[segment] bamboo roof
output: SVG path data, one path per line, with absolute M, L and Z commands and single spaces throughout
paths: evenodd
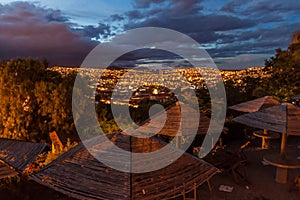
M 18 173 L 16 171 L 6 164 L 0 161 L 0 179 L 14 176 L 18 175 Z
M 285 133 L 288 135 L 296 135 L 300 136 L 300 108 L 292 104 L 288 103 L 282 103 L 282 104 L 264 109 L 256 112 L 244 114 L 237 117 L 232 120 L 240 123 L 250 126 L 258 128 L 265 129 L 272 131 Z
M 0 160 L 11 166 L 16 170 L 19 171 L 24 171 L 27 166 L 28 165 L 33 162 L 36 157 L 41 153 L 46 146 L 45 144 L 26 142 L 14 140 L 0 138 Z
M 260 110 L 271 106 L 278 105 L 280 104 L 280 102 L 272 97 L 273 96 L 266 96 L 264 97 L 252 100 L 245 102 L 229 107 L 231 109 L 242 112 L 256 112 Z
M 57 159 L 30 177 L 40 184 L 47 186 L 68 196 L 79 199 L 99 199 L 103 200 L 128 199 L 141 199 L 145 200 L 152 199 L 168 199 L 182 195 L 182 192 L 192 191 L 194 183 L 200 185 L 218 173 L 218 169 L 202 160 L 189 154 L 185 153 L 177 160 L 171 164 L 159 170 L 143 173 L 129 173 L 116 170 L 108 167 L 94 158 L 84 146 L 80 143 Z M 133 152 L 151 152 L 163 147 L 166 143 L 154 137 L 150 138 L 139 138 L 119 133 L 111 135 L 107 136 L 115 145 L 125 150 Z M 94 145 L 90 146 L 89 150 L 97 151 L 103 144 L 95 141 L 98 139 L 92 139 Z M 149 163 L 158 163 L 167 156 L 162 154 L 159 158 L 153 158 Z M 115 162 L 122 164 L 124 158 L 121 156 Z M 173 151 L 180 151 L 174 148 Z
M 166 111 L 166 117 L 164 113 L 159 113 L 134 130 L 140 134 L 157 134 L 170 136 L 174 137 L 175 136 L 185 136 L 194 135 L 195 132 L 200 135 L 203 135 L 207 133 L 210 123 L 210 118 L 200 114 L 200 117 L 195 116 L 200 112 L 186 104 L 179 104 L 178 102 L 173 106 L 169 107 Z M 125 130 L 125 132 L 129 131 L 133 130 Z M 181 109 L 182 106 L 185 109 Z

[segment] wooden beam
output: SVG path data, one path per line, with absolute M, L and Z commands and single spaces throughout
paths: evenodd
M 285 153 L 286 147 L 287 134 L 284 132 L 282 134 L 281 146 L 281 150 L 280 154 L 283 159 L 285 159 L 286 155 Z
M 210 181 L 210 179 L 209 179 L 205 182 L 207 182 L 210 193 L 211 195 L 212 193 L 212 189 Z
M 194 200 L 197 200 L 197 186 L 195 181 L 194 184 Z
M 287 168 L 283 168 L 277 167 L 276 172 L 276 182 L 284 184 L 288 183 L 287 182 L 287 175 L 288 171 Z

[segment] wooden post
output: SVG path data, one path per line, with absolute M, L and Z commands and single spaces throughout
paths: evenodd
M 186 194 L 185 189 L 185 184 L 182 186 L 184 186 L 183 193 L 182 191 L 183 196 L 183 200 L 187 199 L 186 198 L 185 194 L 186 196 L 185 192 Z
M 194 199 L 197 200 L 197 186 L 195 181 L 194 184 Z
M 223 141 L 221 137 L 219 139 L 219 144 L 220 148 L 223 148 Z
M 269 142 L 263 135 L 262 137 L 262 149 L 268 149 L 269 147 Z M 268 134 L 268 130 L 266 129 L 264 129 L 263 132 L 264 135 L 267 135 Z
M 269 147 L 269 142 L 263 135 L 262 137 L 262 149 L 268 149 Z
M 286 145 L 287 135 L 284 131 L 282 134 L 281 149 L 281 150 L 280 154 L 282 159 L 285 159 L 286 155 L 285 154 Z
M 210 179 L 205 182 L 207 182 L 210 193 L 211 195 L 212 193 L 212 188 L 210 183 Z
M 49 135 L 50 138 L 52 143 L 52 153 L 61 152 L 63 149 L 63 145 L 58 136 L 56 132 L 57 131 L 52 131 L 54 132 L 50 132 Z
M 175 136 L 176 138 L 175 137 L 176 142 L 175 140 L 176 144 L 175 143 L 177 149 L 178 147 L 179 149 L 179 136 Z
M 276 182 L 284 184 L 288 183 L 287 182 L 287 168 L 283 168 L 277 167 L 276 174 Z

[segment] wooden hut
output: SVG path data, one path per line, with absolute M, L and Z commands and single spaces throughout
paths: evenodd
M 18 173 L 11 167 L 5 163 L 1 161 L 0 162 L 0 179 L 4 178 L 11 177 L 18 175 Z
M 256 112 L 260 110 L 271 106 L 278 105 L 280 104 L 280 102 L 272 97 L 273 96 L 266 96 L 264 97 L 252 100 L 245 102 L 229 107 L 231 109 L 242 112 Z
M 282 147 L 281 151 L 284 155 L 285 145 L 285 140 L 288 135 L 300 136 L 300 108 L 292 104 L 288 103 L 282 103 L 282 104 L 264 109 L 257 112 L 250 113 L 239 116 L 233 119 L 233 121 L 254 127 L 283 133 L 282 136 Z
M 277 132 L 284 132 L 288 135 L 300 135 L 300 108 L 292 104 L 288 103 L 282 103 L 282 104 L 264 109 L 257 112 L 250 113 L 238 116 L 232 120 L 234 121 L 258 128 L 263 128 Z
M 182 138 L 185 137 L 185 139 L 192 139 L 196 135 L 204 135 L 208 133 L 209 128 L 213 129 L 220 126 L 216 123 L 216 125 L 211 119 L 200 113 L 195 109 L 186 104 L 180 103 L 177 102 L 175 105 L 171 106 L 162 112 L 158 113 L 151 118 L 146 121 L 137 128 L 135 129 L 129 128 L 124 131 L 131 134 L 129 135 L 149 135 L 162 135 L 167 136 L 174 137 L 175 145 L 177 148 L 181 148 L 185 150 L 186 145 L 182 145 Z M 220 138 L 211 137 L 211 141 L 212 145 Z M 213 125 L 209 126 L 211 122 Z
M 279 183 L 287 183 L 287 173 L 288 169 L 293 169 L 300 168 L 300 161 L 293 155 L 286 155 L 286 150 L 287 136 L 289 135 L 300 136 L 300 107 L 294 105 L 289 103 L 283 103 L 280 105 L 271 107 L 261 110 L 257 112 L 245 114 L 237 117 L 232 120 L 247 125 L 254 127 L 259 128 L 270 130 L 277 132 L 282 132 L 282 139 L 281 143 L 280 154 L 268 155 L 263 156 L 264 161 L 269 164 L 277 167 L 276 174 L 276 181 Z
M 197 111 L 193 108 L 186 104 L 181 103 L 180 105 L 178 102 L 173 106 L 169 107 L 166 111 L 166 120 L 164 115 L 161 112 L 154 116 L 136 129 L 135 131 L 145 134 L 153 134 L 153 133 L 162 135 L 173 136 L 171 137 L 178 136 L 189 136 L 194 135 L 194 130 L 196 130 L 197 134 L 201 135 L 205 135 L 209 129 L 210 119 L 204 115 L 200 114 L 200 117 L 193 117 L 194 113 L 200 111 Z M 184 116 L 189 116 L 186 120 Z M 180 109 L 183 105 L 184 109 Z M 183 126 L 184 123 L 184 128 Z
M 185 194 L 193 190 L 196 192 L 197 187 L 204 183 L 209 181 L 211 177 L 218 173 L 218 169 L 202 160 L 189 154 L 185 153 L 178 159 L 171 164 L 159 170 L 143 173 L 134 173 L 124 172 L 110 168 L 97 160 L 92 156 L 82 143 L 80 143 L 51 163 L 30 177 L 35 181 L 71 197 L 79 199 L 99 199 L 103 200 L 128 199 L 171 199 Z M 107 136 L 113 144 L 121 148 L 130 152 L 152 152 L 165 146 L 167 144 L 157 138 L 138 138 L 119 133 Z M 98 148 L 103 148 L 103 143 L 96 143 L 88 148 L 96 152 Z M 149 163 L 159 163 L 166 155 L 160 155 L 160 158 L 153 158 Z M 122 164 L 124 157 L 114 161 Z M 180 150 L 173 148 L 174 152 Z M 93 139 L 90 141 L 95 141 L 98 139 Z

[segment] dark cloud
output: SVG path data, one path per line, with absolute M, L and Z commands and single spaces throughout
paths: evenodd
M 143 48 L 145 49 L 141 49 L 129 52 L 123 55 L 118 58 L 119 61 L 135 61 L 143 59 L 162 60 L 171 59 L 169 60 L 178 59 L 182 58 L 177 55 L 170 52 L 164 51 L 159 49 L 155 49 Z
M 0 42 L 1 46 L 0 51 L 0 59 L 8 59 L 16 57 L 28 57 L 28 56 L 40 58 L 46 58 L 53 64 L 80 65 L 86 55 L 97 43 L 91 41 L 90 38 L 85 37 L 81 32 L 75 30 L 71 30 L 66 18 L 60 12 L 60 11 L 38 7 L 34 4 L 23 2 L 17 2 L 0 6 L 0 28 L 1 32 L 0 37 Z
M 106 38 L 112 34 L 111 31 L 111 26 L 107 24 L 101 23 L 99 23 L 98 26 L 91 26 L 93 25 L 84 26 L 81 28 L 76 30 L 81 30 L 86 37 L 90 38 L 94 38 L 98 39 L 102 38 Z
M 173 12 L 186 13 L 193 14 L 198 12 L 198 11 L 203 9 L 203 7 L 198 4 L 204 0 L 188 0 L 182 1 L 174 0 L 170 0 L 170 2 L 169 6 L 172 8 Z
M 167 7 L 171 8 L 172 11 L 175 12 L 187 13 L 188 12 L 192 13 L 196 12 L 200 9 L 203 8 L 198 4 L 204 1 L 202 0 L 186 0 L 182 1 L 176 0 L 134 0 L 133 3 L 134 7 L 138 9 L 143 9 L 150 8 L 152 4 L 153 5 L 159 5 L 160 7 L 163 2 Z
M 114 14 L 110 16 L 112 21 L 121 21 L 125 19 L 122 15 L 116 14 Z
M 218 14 L 204 14 L 199 12 L 203 9 L 201 5 L 202 0 L 191 0 L 181 1 L 169 0 L 165 0 L 166 6 L 162 7 L 156 7 L 144 10 L 138 9 L 127 12 L 126 14 L 128 21 L 124 26 L 125 30 L 134 28 L 143 27 L 160 27 L 167 28 L 179 31 L 189 35 L 200 43 L 216 42 L 221 35 L 216 32 L 227 31 L 238 29 L 245 29 L 253 27 L 258 23 L 251 19 L 244 19 L 234 16 Z M 138 1 L 141 3 L 147 4 L 151 1 Z
M 69 18 L 65 16 L 63 16 L 61 12 L 58 10 L 54 11 L 52 10 L 48 10 L 49 13 L 46 15 L 46 19 L 50 22 L 52 21 L 61 22 L 68 22 L 69 20 Z
M 222 52 L 221 54 L 218 54 L 218 56 L 222 56 L 226 54 L 226 56 L 232 56 L 245 53 L 251 53 L 256 54 L 260 53 L 267 54 L 274 53 L 275 49 L 281 47 L 285 47 L 292 42 L 292 33 L 298 30 L 298 27 L 300 27 L 300 22 L 297 22 L 289 24 L 280 24 L 271 29 L 272 28 L 267 28 L 255 29 L 248 31 L 241 31 L 238 33 L 228 35 L 220 36 L 220 42 L 221 46 L 214 50 L 215 53 Z
M 243 16 L 249 16 L 254 18 L 255 19 L 262 20 L 262 22 L 270 22 L 274 21 L 275 22 L 283 20 L 287 15 L 288 14 L 299 14 L 300 6 L 300 5 L 299 1 L 292 0 L 288 0 L 283 2 L 279 0 L 275 0 L 253 1 L 249 1 L 231 0 L 230 2 L 224 5 L 221 9 L 221 11 L 227 12 L 233 14 Z
M 124 14 L 128 17 L 129 20 L 135 20 L 133 21 L 138 20 L 139 20 L 145 17 L 146 16 L 145 13 L 142 12 L 138 10 L 131 10 L 133 11 L 129 11 Z
M 236 12 L 237 8 L 241 6 L 242 5 L 243 5 L 242 1 L 232 0 L 230 1 L 221 8 L 221 11 L 229 12 L 233 13 Z
M 98 25 L 87 25 L 71 24 L 71 17 L 66 16 L 59 10 L 48 9 L 31 3 L 22 2 L 0 5 L 0 59 L 4 59 L 19 56 L 47 57 L 52 63 L 67 64 L 80 64 L 85 55 L 98 43 L 90 39 L 95 38 L 100 40 L 109 38 L 125 30 L 142 27 L 162 27 L 179 31 L 188 35 L 207 48 L 212 57 L 216 58 L 233 57 L 238 56 L 241 61 L 245 61 L 253 55 L 261 60 L 258 54 L 265 55 L 273 54 L 276 48 L 286 48 L 291 41 L 291 36 L 300 26 L 300 5 L 298 1 L 289 0 L 284 2 L 277 0 L 251 1 L 231 0 L 221 8 L 205 7 L 209 2 L 202 0 L 132 0 L 133 9 L 122 12 L 113 13 L 105 19 L 100 19 Z M 137 54 L 135 58 L 143 58 L 143 54 Z
M 254 1 L 249 1 L 231 0 L 229 3 L 225 4 L 221 10 L 224 11 L 241 14 L 243 13 L 247 14 L 254 13 L 259 13 L 263 14 L 264 13 L 269 14 L 273 12 L 279 12 L 276 14 L 281 14 L 287 12 L 289 13 L 292 12 L 298 13 L 300 8 L 300 4 L 298 1 L 292 0 L 288 0 L 283 3 L 282 1 L 278 0 L 274 0 Z
M 149 8 L 151 4 L 158 4 L 163 2 L 166 0 L 134 0 L 133 3 L 133 5 L 137 8 Z
M 198 15 L 180 16 L 171 16 L 167 13 L 161 13 L 154 17 L 145 19 L 144 21 L 139 21 L 133 20 L 126 24 L 125 28 L 130 29 L 140 27 L 162 27 L 176 30 L 184 33 L 189 35 L 201 43 L 206 42 L 216 42 L 218 35 L 214 32 L 219 31 L 224 31 L 245 28 L 253 27 L 256 23 L 254 21 L 246 19 L 241 19 L 236 17 L 223 15 L 204 15 L 196 14 Z
M 205 8 L 202 0 L 190 0 L 184 1 L 168 0 L 156 2 L 146 1 L 138 1 L 139 5 L 136 9 L 126 13 L 127 20 L 124 26 L 124 30 L 141 27 L 161 27 L 176 30 L 186 34 L 193 38 L 208 49 L 212 56 L 218 58 L 239 56 L 244 59 L 249 58 L 251 53 L 256 58 L 262 59 L 257 54 L 266 55 L 273 54 L 275 49 L 281 47 L 287 47 L 291 40 L 291 34 L 299 28 L 300 24 L 295 19 L 299 18 L 300 3 L 296 1 L 287 1 L 284 3 L 276 0 L 254 1 L 247 1 L 233 0 L 224 5 L 219 11 L 212 12 Z M 242 57 L 243 53 L 248 56 Z

